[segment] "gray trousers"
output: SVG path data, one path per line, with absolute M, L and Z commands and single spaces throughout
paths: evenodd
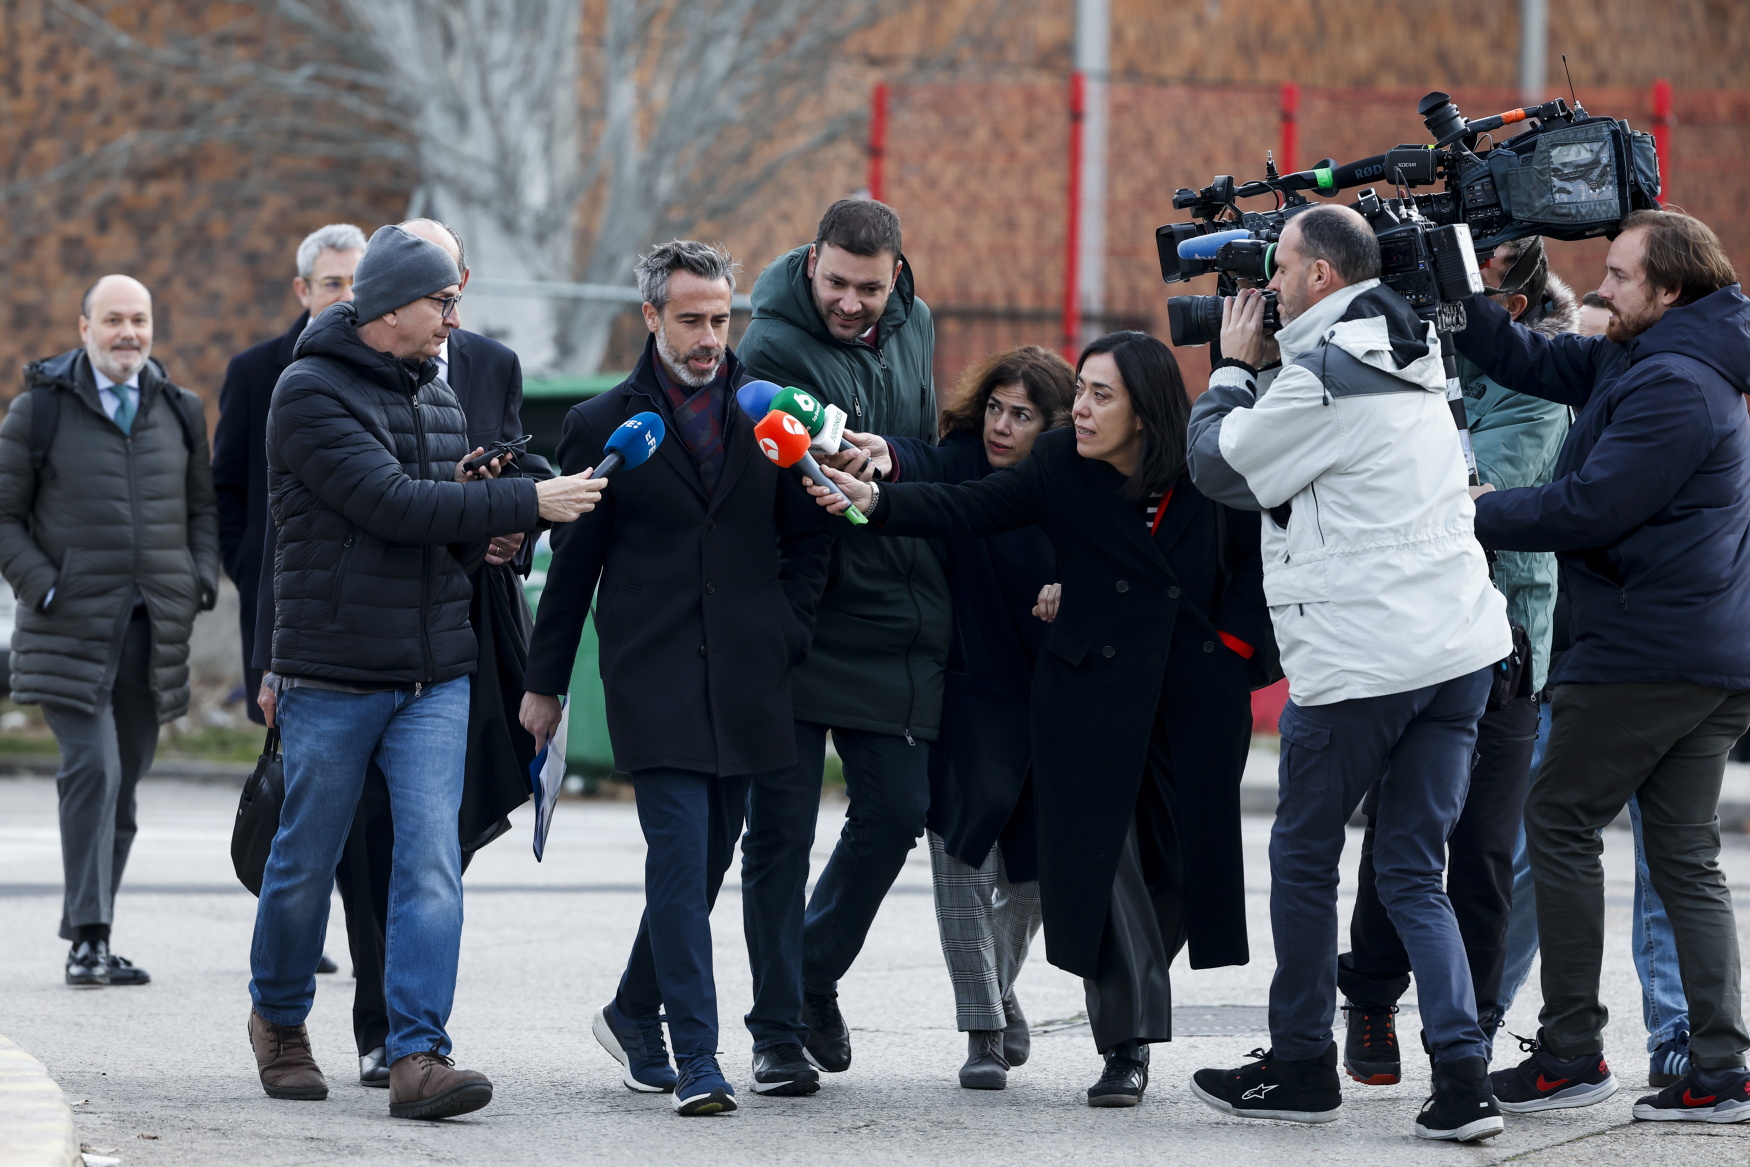
M 1172 1040 L 1170 967 L 1174 953 L 1163 933 L 1142 865 L 1134 822 L 1126 835 L 1114 879 L 1105 929 L 1098 954 L 1096 977 L 1084 979 L 1086 1007 L 1097 1050 L 1104 1055 L 1130 1042 L 1145 1044 Z
M 1690 684 L 1562 684 L 1553 690 L 1551 733 L 1542 765 L 1534 778 L 1525 812 L 1527 846 L 1535 885 L 1542 958 L 1542 1038 L 1556 1057 L 1574 1058 L 1600 1050 L 1608 1013 L 1598 998 L 1604 934 L 1604 895 L 1600 832 L 1634 795 L 1640 804 L 1645 860 L 1672 927 L 1690 1016 L 1690 1049 L 1694 1065 L 1706 1069 L 1741 1067 L 1750 1042 L 1741 1013 L 1739 939 L 1728 884 L 1717 860 L 1721 843 L 1717 809 L 1727 752 L 1750 725 L 1750 693 Z
M 1043 920 L 1037 881 L 1010 884 L 999 846 L 993 845 L 983 864 L 975 869 L 947 852 L 939 835 L 929 832 L 936 917 L 943 951 L 955 995 L 959 1031 L 1001 1030 L 1006 1024 L 1003 1000 L 1010 992 Z
M 88 714 L 65 706 L 44 703 L 43 716 L 56 737 L 61 757 L 57 780 L 65 891 L 60 936 L 72 942 L 79 926 L 113 923 L 113 904 L 136 832 L 136 785 L 154 758 L 159 730 L 156 701 L 150 685 L 150 621 L 140 608 L 124 630 L 119 665 L 112 690 L 98 693 L 98 712 Z

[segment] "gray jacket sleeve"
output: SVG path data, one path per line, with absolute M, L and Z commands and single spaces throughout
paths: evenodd
M 1255 381 L 1242 370 L 1229 366 L 1212 374 L 1206 391 L 1193 404 L 1189 423 L 1187 444 L 1189 473 L 1199 491 L 1212 500 L 1237 509 L 1256 511 L 1263 510 L 1244 477 L 1223 458 L 1220 449 L 1221 425 L 1228 414 L 1237 409 L 1252 408 L 1259 394 Z

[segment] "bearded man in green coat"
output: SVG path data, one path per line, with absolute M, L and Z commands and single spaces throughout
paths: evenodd
M 928 743 L 937 737 L 950 626 L 950 606 L 943 564 L 927 540 L 880 537 L 847 526 L 841 528 L 808 659 L 793 675 L 797 764 L 792 771 L 753 784 L 744 849 L 744 918 L 755 977 L 754 1006 L 747 1019 L 757 1050 L 800 1041 L 816 1066 L 835 1073 L 850 1066 L 850 1035 L 837 1006 L 837 984 L 855 959 L 884 896 L 926 826 Z M 846 199 L 829 206 L 811 243 L 781 256 L 760 275 L 752 291 L 753 317 L 737 350 L 754 376 L 803 390 L 847 413 L 847 429 L 937 441 L 939 420 L 933 377 L 934 324 L 902 253 L 899 217 L 873 199 Z M 828 732 L 842 762 L 850 809 L 840 838 L 804 912 L 804 898 Z

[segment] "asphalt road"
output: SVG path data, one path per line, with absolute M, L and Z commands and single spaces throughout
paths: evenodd
M 222 786 L 149 781 L 142 792 L 142 830 L 119 905 L 115 947 L 154 973 L 148 988 L 74 991 L 60 981 L 65 945 L 55 937 L 60 884 L 53 784 L 41 779 L 1 779 L 0 792 L 0 1031 L 43 1060 L 73 1103 L 81 1142 L 126 1164 L 478 1164 L 927 1162 L 956 1164 L 1157 1163 L 1425 1164 L 1519 1162 L 1539 1165 L 1750 1164 L 1750 1128 L 1630 1123 L 1629 1107 L 1646 1079 L 1637 990 L 1628 951 L 1628 835 L 1608 833 L 1610 941 L 1604 985 L 1614 1018 L 1607 1053 L 1626 1086 L 1613 1100 L 1585 1110 L 1509 1119 L 1505 1136 L 1466 1149 L 1414 1139 L 1410 1126 L 1427 1086 L 1426 1069 L 1410 1059 L 1405 1083 L 1384 1089 L 1348 1085 L 1341 1121 L 1317 1128 L 1228 1120 L 1193 1099 L 1185 1082 L 1200 1065 L 1233 1065 L 1266 1040 L 1262 1007 L 1270 974 L 1264 819 L 1247 819 L 1253 964 L 1223 970 L 1174 970 L 1181 1038 L 1155 1048 L 1150 1092 L 1138 1110 L 1090 1110 L 1081 1093 L 1098 1073 L 1077 981 L 1036 958 L 1022 975 L 1018 993 L 1037 1031 L 1033 1057 L 1002 1094 L 962 1091 L 954 1078 L 963 1055 L 932 916 L 927 855 L 915 851 L 841 994 L 855 1040 L 855 1065 L 810 1099 L 759 1099 L 743 1086 L 737 1115 L 683 1121 L 660 1098 L 629 1093 L 589 1032 L 590 1013 L 611 995 L 641 908 L 642 843 L 630 805 L 568 801 L 560 807 L 544 865 L 532 861 L 526 809 L 514 832 L 485 851 L 467 876 L 467 923 L 452 1030 L 461 1064 L 489 1072 L 498 1090 L 489 1109 L 441 1124 L 389 1120 L 385 1093 L 353 1084 L 349 977 L 338 900 L 327 943 L 342 972 L 322 979 L 310 1029 L 333 1089 L 326 1103 L 274 1102 L 260 1092 L 246 1039 L 248 947 L 255 902 L 231 878 L 226 844 L 236 795 Z M 727 888 L 715 916 L 725 1066 L 733 1082 L 746 1083 L 749 1042 L 738 1020 L 750 996 L 736 892 Z M 1750 840 L 1729 840 L 1728 867 L 1740 894 L 1750 885 Z M 1509 1021 L 1512 1031 L 1534 1031 L 1535 977 Z M 830 841 L 843 807 L 823 806 L 820 837 Z M 1400 1018 L 1414 1049 L 1414 1012 Z M 1497 1066 L 1517 1051 L 1506 1039 Z

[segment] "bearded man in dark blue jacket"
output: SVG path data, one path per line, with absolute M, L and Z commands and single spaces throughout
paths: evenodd
M 1712 230 L 1677 212 L 1643 211 L 1627 217 L 1610 249 L 1601 294 L 1613 312 L 1605 337 L 1543 336 L 1512 321 L 1484 296 L 1474 297 L 1458 349 L 1505 387 L 1575 407 L 1577 416 L 1547 485 L 1503 491 L 1475 487 L 1477 537 L 1489 549 L 1557 552 L 1568 590 L 1573 646 L 1552 673 L 1552 735 L 1524 812 L 1543 952 L 1541 1034 L 1522 1065 L 1492 1075 L 1502 1109 L 1519 1112 L 1591 1105 L 1618 1088 L 1601 1054 L 1607 1013 L 1598 996 L 1604 929 L 1600 830 L 1637 796 L 1651 881 L 1668 907 L 1691 1013 L 1691 1070 L 1672 1087 L 1636 1102 L 1636 1119 L 1750 1120 L 1737 930 L 1719 854 L 1717 806 L 1727 752 L 1750 725 L 1750 424 L 1743 395 L 1750 392 L 1750 306 Z

